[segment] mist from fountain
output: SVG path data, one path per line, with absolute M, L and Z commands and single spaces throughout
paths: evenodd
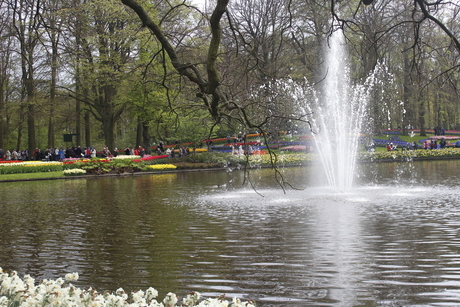
M 315 146 L 320 158 L 323 169 L 328 185 L 341 191 L 351 190 L 353 183 L 360 137 L 366 122 L 367 109 L 373 76 L 369 77 L 363 84 L 351 84 L 349 65 L 344 37 L 341 31 L 336 31 L 329 39 L 329 47 L 326 51 L 325 79 L 321 83 L 321 89 L 314 100 L 307 102 L 307 109 L 312 115 L 311 121 Z

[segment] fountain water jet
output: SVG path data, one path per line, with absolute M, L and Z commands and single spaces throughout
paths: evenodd
M 342 32 L 337 31 L 330 38 L 330 47 L 327 51 L 325 78 L 322 83 L 322 89 L 318 97 L 308 103 L 307 109 L 311 112 L 313 117 L 311 121 L 314 133 L 315 144 L 320 157 L 322 166 L 329 185 L 342 191 L 348 190 L 352 187 L 360 136 L 362 132 L 369 98 L 372 76 L 363 84 L 352 85 L 350 79 L 346 48 Z

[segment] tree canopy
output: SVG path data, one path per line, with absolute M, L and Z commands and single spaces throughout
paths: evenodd
M 310 114 L 300 112 L 293 100 L 293 93 L 286 91 L 286 84 L 320 84 L 324 77 L 323 52 L 331 33 L 341 28 L 346 36 L 350 57 L 350 68 L 354 82 L 359 82 L 378 67 L 383 81 L 375 86 L 370 107 L 374 130 L 402 127 L 404 131 L 418 127 L 422 132 L 435 126 L 460 130 L 459 83 L 458 71 L 460 50 L 458 17 L 460 5 L 453 1 L 397 0 L 210 0 L 206 5 L 187 0 L 68 0 L 64 1 L 4 0 L 0 5 L 0 148 L 67 147 L 62 138 L 63 133 L 76 135 L 74 145 L 103 147 L 148 146 L 156 142 L 195 141 L 213 135 L 222 136 L 243 130 L 271 132 L 308 128 Z M 203 129 L 192 129 L 198 124 Z

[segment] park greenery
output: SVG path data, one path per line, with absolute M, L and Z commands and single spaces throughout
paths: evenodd
M 265 132 L 275 135 L 280 131 L 308 129 L 312 114 L 299 112 L 297 94 L 285 84 L 320 85 L 326 73 L 322 67 L 324 60 L 323 50 L 332 31 L 343 28 L 349 48 L 351 79 L 358 83 L 378 67 L 377 83 L 373 85 L 368 113 L 369 123 L 373 131 L 400 127 L 406 135 L 410 128 L 418 128 L 421 136 L 426 136 L 426 129 L 437 126 L 457 130 L 460 123 L 458 66 L 460 45 L 457 39 L 460 29 L 458 18 L 459 5 L 456 1 L 358 0 L 347 1 L 327 0 L 213 0 L 202 3 L 192 0 L 39 0 L 2 0 L 0 7 L 0 149 L 28 150 L 73 146 L 104 148 L 149 147 L 160 142 L 167 144 L 191 142 L 199 143 L 208 138 L 223 137 L 229 134 Z
M 161 155 L 155 156 L 147 155 L 143 157 L 130 155 L 124 155 L 107 158 L 97 158 L 65 159 L 61 161 L 0 161 L 0 180 L 48 178 L 70 176 L 88 176 L 110 174 L 124 175 L 168 171 L 177 171 L 191 169 L 214 169 L 218 168 L 243 169 L 266 167 L 274 167 L 304 166 L 320 161 L 315 152 L 305 152 L 305 150 L 284 150 L 280 148 L 264 154 L 243 155 L 234 155 L 224 152 L 199 152 L 190 154 L 186 156 L 173 158 L 167 155 Z M 422 149 L 411 150 L 404 148 L 388 152 L 384 147 L 377 147 L 375 151 L 360 150 L 357 158 L 359 163 L 380 162 L 404 162 L 422 160 L 453 159 L 460 159 L 460 148 L 451 147 L 430 150 Z M 37 173 L 42 175 L 31 175 Z

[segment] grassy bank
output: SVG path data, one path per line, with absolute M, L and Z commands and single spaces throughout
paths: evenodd
M 0 181 L 21 180 L 32 180 L 43 179 L 56 178 L 60 178 L 64 177 L 63 171 L 57 171 L 53 172 L 44 172 L 28 173 L 6 174 L 1 174 L 0 177 Z
M 219 153 L 201 153 L 179 158 L 167 158 L 144 160 L 130 158 L 114 160 L 104 159 L 78 160 L 70 162 L 45 162 L 0 164 L 0 181 L 49 179 L 84 175 L 89 176 L 109 174 L 141 174 L 146 172 L 172 170 L 206 169 L 232 167 L 240 168 L 245 167 L 260 167 L 304 165 L 316 160 L 314 153 L 279 152 L 275 155 L 268 155 L 235 156 Z M 399 162 L 423 160 L 460 159 L 460 148 L 447 148 L 434 150 L 410 150 L 363 152 L 358 153 L 358 162 L 368 163 L 389 162 Z

